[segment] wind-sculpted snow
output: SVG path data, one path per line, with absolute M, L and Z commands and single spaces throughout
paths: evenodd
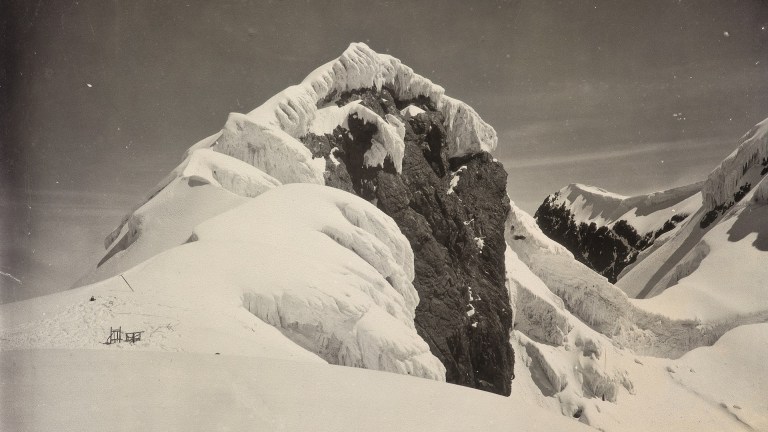
M 524 370 L 516 372 L 524 383 L 520 391 L 543 395 L 555 397 L 561 414 L 579 418 L 581 422 L 597 426 L 601 425 L 599 401 L 618 402 L 620 392 L 634 393 L 634 385 L 623 363 L 615 361 L 628 355 L 616 348 L 609 338 L 591 329 L 566 310 L 563 300 L 552 292 L 519 258 L 516 253 L 509 248 L 506 255 L 507 272 L 510 289 L 515 291 L 516 302 L 515 329 L 512 338 L 516 353 L 521 357 Z M 526 382 L 530 378 L 535 387 Z M 607 360 L 609 355 L 612 361 L 609 366 Z
M 373 123 L 376 127 L 377 131 L 372 138 L 371 148 L 364 154 L 364 164 L 369 167 L 383 166 L 387 156 L 392 160 L 397 172 L 401 172 L 405 145 L 403 140 L 405 135 L 405 126 L 399 119 L 389 114 L 383 118 L 360 103 L 357 99 L 341 107 L 329 106 L 318 110 L 315 120 L 310 127 L 309 132 L 318 135 L 331 134 L 338 125 L 350 131 L 349 118 L 361 119 L 364 123 Z
M 220 152 L 241 160 L 263 171 L 284 183 L 307 183 L 324 184 L 323 173 L 325 169 L 325 160 L 321 158 L 313 158 L 311 152 L 299 141 L 284 131 L 245 114 L 231 113 L 221 134 L 211 148 L 216 151 Z
M 179 245 L 187 241 L 196 225 L 243 202 L 245 198 L 251 198 L 279 185 L 279 181 L 248 164 L 236 159 L 209 149 L 201 148 L 188 153 L 183 162 L 179 165 L 152 190 L 143 204 L 126 216 L 118 227 L 106 238 L 105 245 L 107 252 L 95 268 L 77 282 L 76 286 L 96 282 L 118 274 L 171 247 Z
M 292 184 L 277 187 L 251 200 L 241 200 L 230 210 L 209 218 L 195 227 L 185 245 L 168 245 L 165 250 L 102 284 L 124 288 L 128 282 L 137 295 L 164 298 L 171 293 L 183 293 L 178 307 L 186 308 L 193 302 L 219 311 L 224 322 L 245 310 L 278 329 L 292 342 L 331 363 L 400 373 L 444 381 L 446 370 L 415 330 L 414 318 L 419 296 L 411 283 L 414 277 L 414 257 L 410 245 L 393 220 L 367 201 L 337 189 L 312 184 Z
M 545 251 L 553 255 L 560 255 L 573 258 L 573 255 L 563 246 L 547 237 L 539 228 L 534 218 L 512 203 L 511 204 L 512 208 L 509 214 L 507 222 L 507 243 L 514 246 L 514 251 L 522 257 L 529 259 L 535 254 Z
M 188 159 L 185 166 L 181 172 L 181 178 L 186 178 L 204 184 L 209 184 L 225 189 L 242 197 L 255 197 L 273 188 L 282 185 L 279 181 L 254 167 L 241 161 L 207 149 L 201 149 L 193 152 Z
M 234 284 L 242 296 L 243 305 L 256 316 L 280 329 L 295 342 L 332 363 L 390 371 L 441 380 L 445 380 L 445 368 L 429 351 L 427 344 L 416 334 L 413 318 L 418 296 L 411 282 L 414 275 L 412 250 L 394 221 L 367 202 L 350 194 L 330 188 L 305 184 L 295 184 L 277 188 L 244 205 L 203 223 L 195 229 L 195 247 L 201 251 L 215 245 L 229 256 L 219 257 L 228 263 L 223 266 L 213 266 L 206 270 L 222 278 L 221 285 Z M 235 259 L 244 266 L 232 270 L 231 255 L 242 255 L 245 259 Z
M 707 210 L 711 210 L 720 205 L 726 204 L 730 201 L 734 201 L 734 195 L 744 183 L 748 172 L 753 168 L 759 172 L 764 170 L 759 169 L 768 157 L 768 118 L 753 127 L 741 140 L 741 144 L 709 174 L 703 188 L 704 206 Z M 759 176 L 765 175 L 761 172 Z M 755 173 L 753 177 L 759 175 Z M 758 183 L 753 180 L 753 184 Z
M 220 137 L 212 142 L 199 143 L 195 146 L 210 146 L 214 149 L 247 162 L 261 169 L 284 183 L 301 182 L 323 184 L 324 158 L 314 158 L 298 139 L 310 132 L 326 128 L 329 113 L 321 107 L 330 103 L 339 94 L 353 90 L 368 88 L 380 89 L 385 86 L 392 89 L 397 100 L 408 100 L 424 96 L 432 101 L 443 115 L 451 157 L 457 157 L 495 149 L 497 142 L 496 131 L 481 119 L 473 109 L 464 103 L 444 95 L 444 89 L 418 74 L 394 57 L 376 53 L 363 43 L 354 43 L 338 58 L 313 71 L 299 84 L 286 89 L 246 115 L 232 113 Z M 379 129 L 377 140 L 366 163 L 373 165 L 382 164 L 385 157 L 390 157 L 399 171 L 402 164 L 402 126 L 393 118 L 381 119 L 354 106 L 344 109 L 349 114 L 356 113 L 366 121 L 375 122 Z M 330 115 L 342 114 L 344 110 Z M 317 121 L 321 126 L 313 125 Z M 338 118 L 336 124 L 341 124 Z

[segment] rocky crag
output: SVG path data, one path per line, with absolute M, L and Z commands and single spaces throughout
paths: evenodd
M 375 123 L 365 121 L 353 114 L 347 120 L 348 127 L 337 126 L 331 133 L 320 135 L 311 133 L 300 138 L 315 156 L 327 159 L 326 184 L 358 195 L 372 202 L 394 219 L 414 250 L 416 276 L 414 282 L 421 300 L 416 310 L 416 327 L 435 355 L 446 365 L 446 381 L 509 395 L 514 357 L 507 339 L 512 322 L 512 313 L 505 284 L 504 250 L 504 223 L 509 211 L 509 201 L 506 194 L 506 171 L 487 151 L 450 158 L 444 116 L 429 98 L 399 100 L 393 96 L 394 90 L 385 88 L 366 88 L 340 94 L 336 102 L 341 107 L 355 100 L 381 117 L 402 123 L 404 129 L 402 171 L 398 173 L 391 158 L 386 156 L 382 165 L 371 167 L 364 164 L 365 155 L 371 148 L 378 130 Z

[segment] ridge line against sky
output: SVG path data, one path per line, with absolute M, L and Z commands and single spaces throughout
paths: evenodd
M 532 213 L 545 196 L 570 183 L 590 184 L 625 195 L 651 192 L 701 180 L 738 144 L 738 138 L 768 114 L 768 5 L 766 1 L 699 1 L 661 0 L 642 2 L 588 1 L 370 2 L 362 9 L 357 1 L 220 3 L 196 1 L 186 3 L 81 1 L 51 4 L 9 0 L 0 14 L 2 60 L 0 96 L 10 103 L 0 105 L 0 136 L 4 181 L 0 191 L 0 269 L 22 280 L 24 288 L 13 299 L 66 288 L 103 254 L 103 239 L 158 181 L 179 163 L 186 148 L 223 127 L 228 112 L 247 112 L 341 53 L 351 42 L 362 41 L 378 52 L 391 54 L 471 106 L 499 132 L 500 142 L 495 155 L 509 171 L 509 194 L 520 207 Z M 4 293 L 10 281 L 0 278 Z

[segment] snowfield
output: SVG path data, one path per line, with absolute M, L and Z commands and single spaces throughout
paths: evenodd
M 4 391 L 0 393 L 0 429 L 7 431 L 213 431 L 433 431 L 588 431 L 587 427 L 569 418 L 549 415 L 544 409 L 522 399 L 508 398 L 455 385 L 361 369 L 242 356 L 203 354 L 49 349 L 0 352 Z

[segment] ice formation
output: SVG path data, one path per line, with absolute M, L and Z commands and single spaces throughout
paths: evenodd
M 364 164 L 370 167 L 383 166 L 387 156 L 392 160 L 397 172 L 401 172 L 405 145 L 403 139 L 405 135 L 405 126 L 399 119 L 387 113 L 384 119 L 357 101 L 353 101 L 341 107 L 330 106 L 319 109 L 316 114 L 315 120 L 310 127 L 309 132 L 318 135 L 331 134 L 336 127 L 340 126 L 347 130 L 351 129 L 348 123 L 350 118 L 361 120 L 365 123 L 371 123 L 375 125 L 377 130 L 372 139 L 371 147 L 364 156 Z
M 238 285 L 244 306 L 261 319 L 279 328 L 294 341 L 332 363 L 398 372 L 444 381 L 445 368 L 430 352 L 428 346 L 416 333 L 413 320 L 419 297 L 411 283 L 414 275 L 412 250 L 392 219 L 382 213 L 371 204 L 348 193 L 327 187 L 296 183 L 275 189 L 233 210 L 203 223 L 195 229 L 196 242 L 201 251 L 211 244 L 227 244 L 229 253 L 245 253 L 248 266 L 233 273 L 217 267 L 215 271 L 224 273 L 223 280 Z
M 708 211 L 719 205 L 733 201 L 733 195 L 744 183 L 744 178 L 750 169 L 758 168 L 755 171 L 760 171 L 760 165 L 768 156 L 768 118 L 755 125 L 741 140 L 741 144 L 709 174 L 703 188 L 704 206 Z
M 118 274 L 171 247 L 179 245 L 187 241 L 196 225 L 207 219 L 239 205 L 247 198 L 255 197 L 268 190 L 280 185 L 279 181 L 250 165 L 234 158 L 205 148 L 189 151 L 184 161 L 168 174 L 148 195 L 145 202 L 126 216 L 120 224 L 105 240 L 106 254 L 98 265 L 77 282 L 76 286 L 96 282 Z
M 190 299 L 176 300 L 188 306 L 190 302 L 202 304 L 226 317 L 247 310 L 264 322 L 277 328 L 294 343 L 332 363 L 394 372 L 445 381 L 445 369 L 416 331 L 413 318 L 419 297 L 412 284 L 414 265 L 412 248 L 393 220 L 367 201 L 340 190 L 313 184 L 291 184 L 277 187 L 250 200 L 241 200 L 230 210 L 208 218 L 193 229 L 185 244 L 168 245 L 138 265 L 102 283 L 123 288 L 127 282 L 135 294 L 162 297 L 178 291 Z M 166 211 L 181 201 L 173 200 L 164 207 Z M 140 243 L 137 251 L 146 251 Z
M 496 131 L 481 119 L 473 109 L 464 103 L 444 95 L 444 89 L 418 74 L 394 57 L 376 53 L 363 43 L 353 43 L 339 58 L 322 66 L 311 73 L 299 84 L 286 89 L 246 115 L 232 114 L 219 137 L 196 144 L 195 148 L 209 146 L 215 150 L 243 160 L 285 183 L 301 182 L 322 184 L 325 167 L 323 158 L 313 158 L 310 152 L 298 139 L 309 132 L 328 131 L 329 126 L 342 124 L 341 117 L 345 114 L 356 114 L 364 120 L 375 122 L 379 129 L 372 152 L 365 162 L 370 165 L 381 164 L 386 156 L 391 158 L 396 167 L 401 167 L 403 154 L 401 125 L 392 116 L 385 121 L 362 107 L 351 106 L 340 109 L 325 106 L 335 95 L 356 89 L 386 86 L 394 91 L 394 96 L 403 101 L 423 96 L 429 98 L 444 115 L 444 125 L 447 131 L 451 158 L 495 149 L 497 142 Z
M 611 338 L 619 346 L 632 349 L 639 353 L 675 357 L 695 347 L 712 344 L 722 333 L 739 324 L 733 321 L 723 322 L 713 322 L 711 327 L 699 327 L 700 322 L 686 317 L 670 317 L 653 310 L 643 308 L 631 301 L 624 292 L 584 265 L 574 260 L 570 252 L 544 235 L 530 216 L 513 204 L 508 218 L 506 236 L 507 242 L 513 252 L 544 285 L 562 301 L 567 311 L 594 330 Z M 532 297 L 547 299 L 539 294 Z

